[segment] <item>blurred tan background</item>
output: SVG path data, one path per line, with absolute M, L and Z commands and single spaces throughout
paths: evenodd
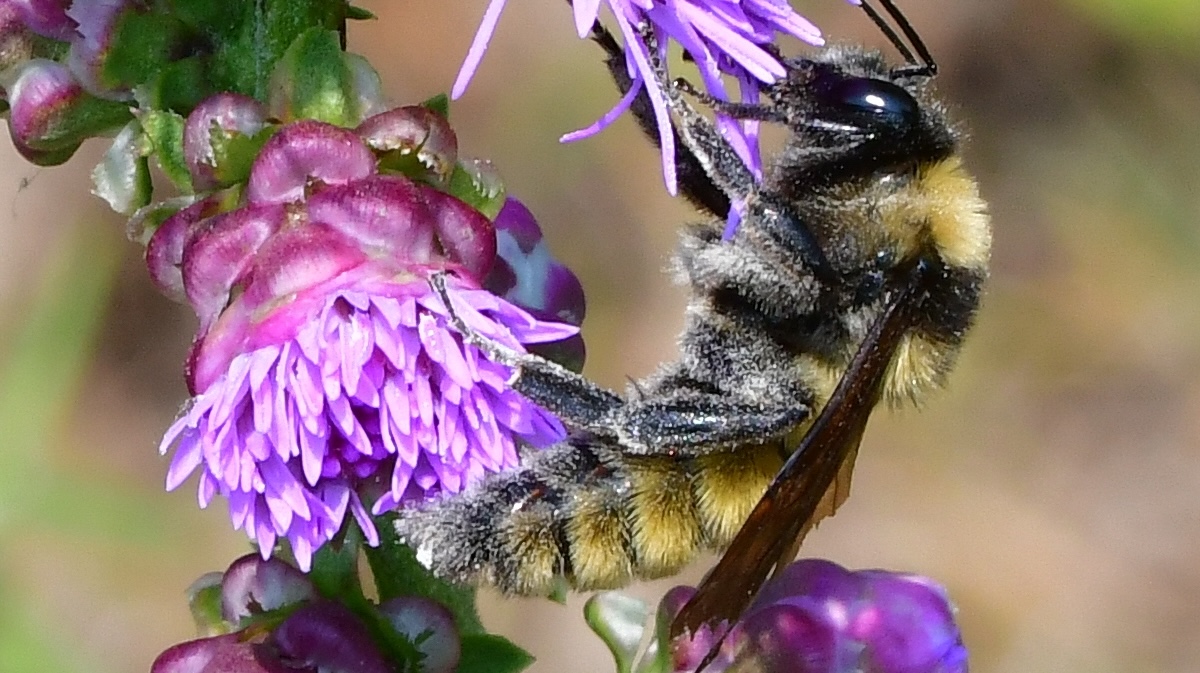
M 942 65 L 941 87 L 974 132 L 968 156 L 995 214 L 994 273 L 979 323 L 947 392 L 920 411 L 876 415 L 859 458 L 853 498 L 811 537 L 805 552 L 855 567 L 885 567 L 929 574 L 947 584 L 956 600 L 975 672 L 987 673 L 1150 671 L 1189 673 L 1200 669 L 1200 113 L 1200 6 L 1193 0 L 907 0 L 902 3 Z M 247 548 L 221 508 L 197 511 L 192 484 L 171 495 L 160 492 L 167 463 L 154 449 L 186 395 L 179 374 L 194 322 L 189 311 L 154 294 L 139 263 L 140 250 L 123 240 L 123 222 L 86 193 L 101 145 L 88 145 L 64 168 L 38 169 L 24 164 L 4 140 L 0 162 L 0 597 L 0 673 L 51 670 L 108 673 L 145 670 L 158 651 L 193 634 L 182 591 L 201 573 L 221 568 Z M 575 39 L 569 11 L 560 0 L 513 0 L 473 86 L 452 111 L 464 152 L 495 160 L 510 186 L 538 215 L 555 252 L 578 272 L 589 295 L 589 375 L 614 388 L 672 355 L 684 296 L 662 274 L 687 207 L 664 194 L 657 156 L 627 118 L 597 138 L 563 147 L 556 137 L 591 122 L 616 100 L 595 47 Z M 433 2 L 364 2 L 380 20 L 352 26 L 349 42 L 379 68 L 396 103 L 414 102 L 448 89 L 485 6 L 484 0 Z M 606 651 L 584 626 L 578 599 L 566 606 L 487 598 L 486 622 L 537 655 L 536 673 L 612 671 Z M 880 42 L 861 13 L 837 0 L 793 0 L 833 38 Z M 669 583 L 638 589 L 652 599 Z M 694 583 L 707 561 L 679 579 Z

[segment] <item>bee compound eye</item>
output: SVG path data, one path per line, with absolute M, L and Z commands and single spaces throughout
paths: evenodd
M 901 87 L 889 81 L 859 77 L 844 77 L 830 72 L 816 76 L 812 86 L 814 94 L 823 107 L 837 116 L 849 118 L 859 123 L 878 123 L 901 129 L 917 124 L 920 117 L 920 108 L 914 97 Z

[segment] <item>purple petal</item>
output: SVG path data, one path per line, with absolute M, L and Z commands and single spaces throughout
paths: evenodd
M 478 30 L 470 46 L 466 57 L 455 80 L 451 92 L 451 99 L 457 99 L 462 96 L 470 82 L 487 48 L 493 34 L 500 15 L 505 6 L 505 0 L 491 0 L 486 10 Z

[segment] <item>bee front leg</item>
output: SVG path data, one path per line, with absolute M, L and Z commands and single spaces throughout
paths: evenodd
M 696 206 L 720 218 L 727 218 L 731 207 L 728 195 L 714 183 L 705 169 L 676 129 L 672 127 L 675 143 L 675 167 L 678 186 L 681 194 Z M 606 64 L 612 78 L 622 94 L 627 94 L 634 85 L 634 81 L 628 73 L 625 53 L 612 34 L 597 22 L 593 26 L 590 38 L 606 52 Z M 643 85 L 630 105 L 630 109 L 646 137 L 658 148 L 661 144 L 657 122 L 647 90 Z
M 517 351 L 480 334 L 467 325 L 458 312 L 446 287 L 445 273 L 435 273 L 429 283 L 446 307 L 451 323 L 469 344 L 481 350 L 489 359 L 511 368 L 514 372 L 507 385 L 560 418 L 562 422 L 572 429 L 610 437 L 614 436 L 612 420 L 624 403 L 623 397 L 590 381 L 581 375 L 551 361 L 533 354 Z

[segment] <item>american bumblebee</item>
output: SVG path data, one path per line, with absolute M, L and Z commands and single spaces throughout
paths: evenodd
M 960 136 L 930 88 L 937 68 L 922 42 L 890 0 L 878 0 L 907 42 L 865 1 L 862 6 L 906 59 L 893 67 L 877 52 L 854 46 L 836 46 L 784 61 L 788 76 L 768 89 L 766 103 L 750 105 L 703 100 L 718 113 L 786 125 L 790 136 L 759 185 L 712 123 L 685 99 L 689 87 L 668 80 L 657 65 L 676 123 L 680 190 L 711 217 L 684 229 L 676 267 L 690 293 L 679 358 L 619 395 L 547 360 L 506 350 L 471 333 L 462 321 L 455 323 L 466 337 L 514 369 L 511 386 L 560 417 L 571 433 L 561 444 L 523 456 L 520 468 L 490 477 L 467 492 L 400 513 L 396 530 L 433 572 L 450 580 L 483 582 L 512 594 L 545 595 L 563 581 L 580 591 L 622 587 L 636 579 L 673 575 L 705 549 L 725 552 L 671 628 L 676 634 L 740 616 L 772 569 L 789 561 L 805 532 L 843 503 L 866 421 L 877 402 L 917 401 L 944 382 L 975 314 L 987 272 L 991 235 L 986 208 L 959 155 Z M 608 51 L 610 70 L 622 88 L 630 86 L 619 46 L 599 25 L 592 36 Z M 743 222 L 728 241 L 721 235 L 731 203 L 744 206 Z M 653 139 L 653 120 L 644 97 L 634 109 Z

